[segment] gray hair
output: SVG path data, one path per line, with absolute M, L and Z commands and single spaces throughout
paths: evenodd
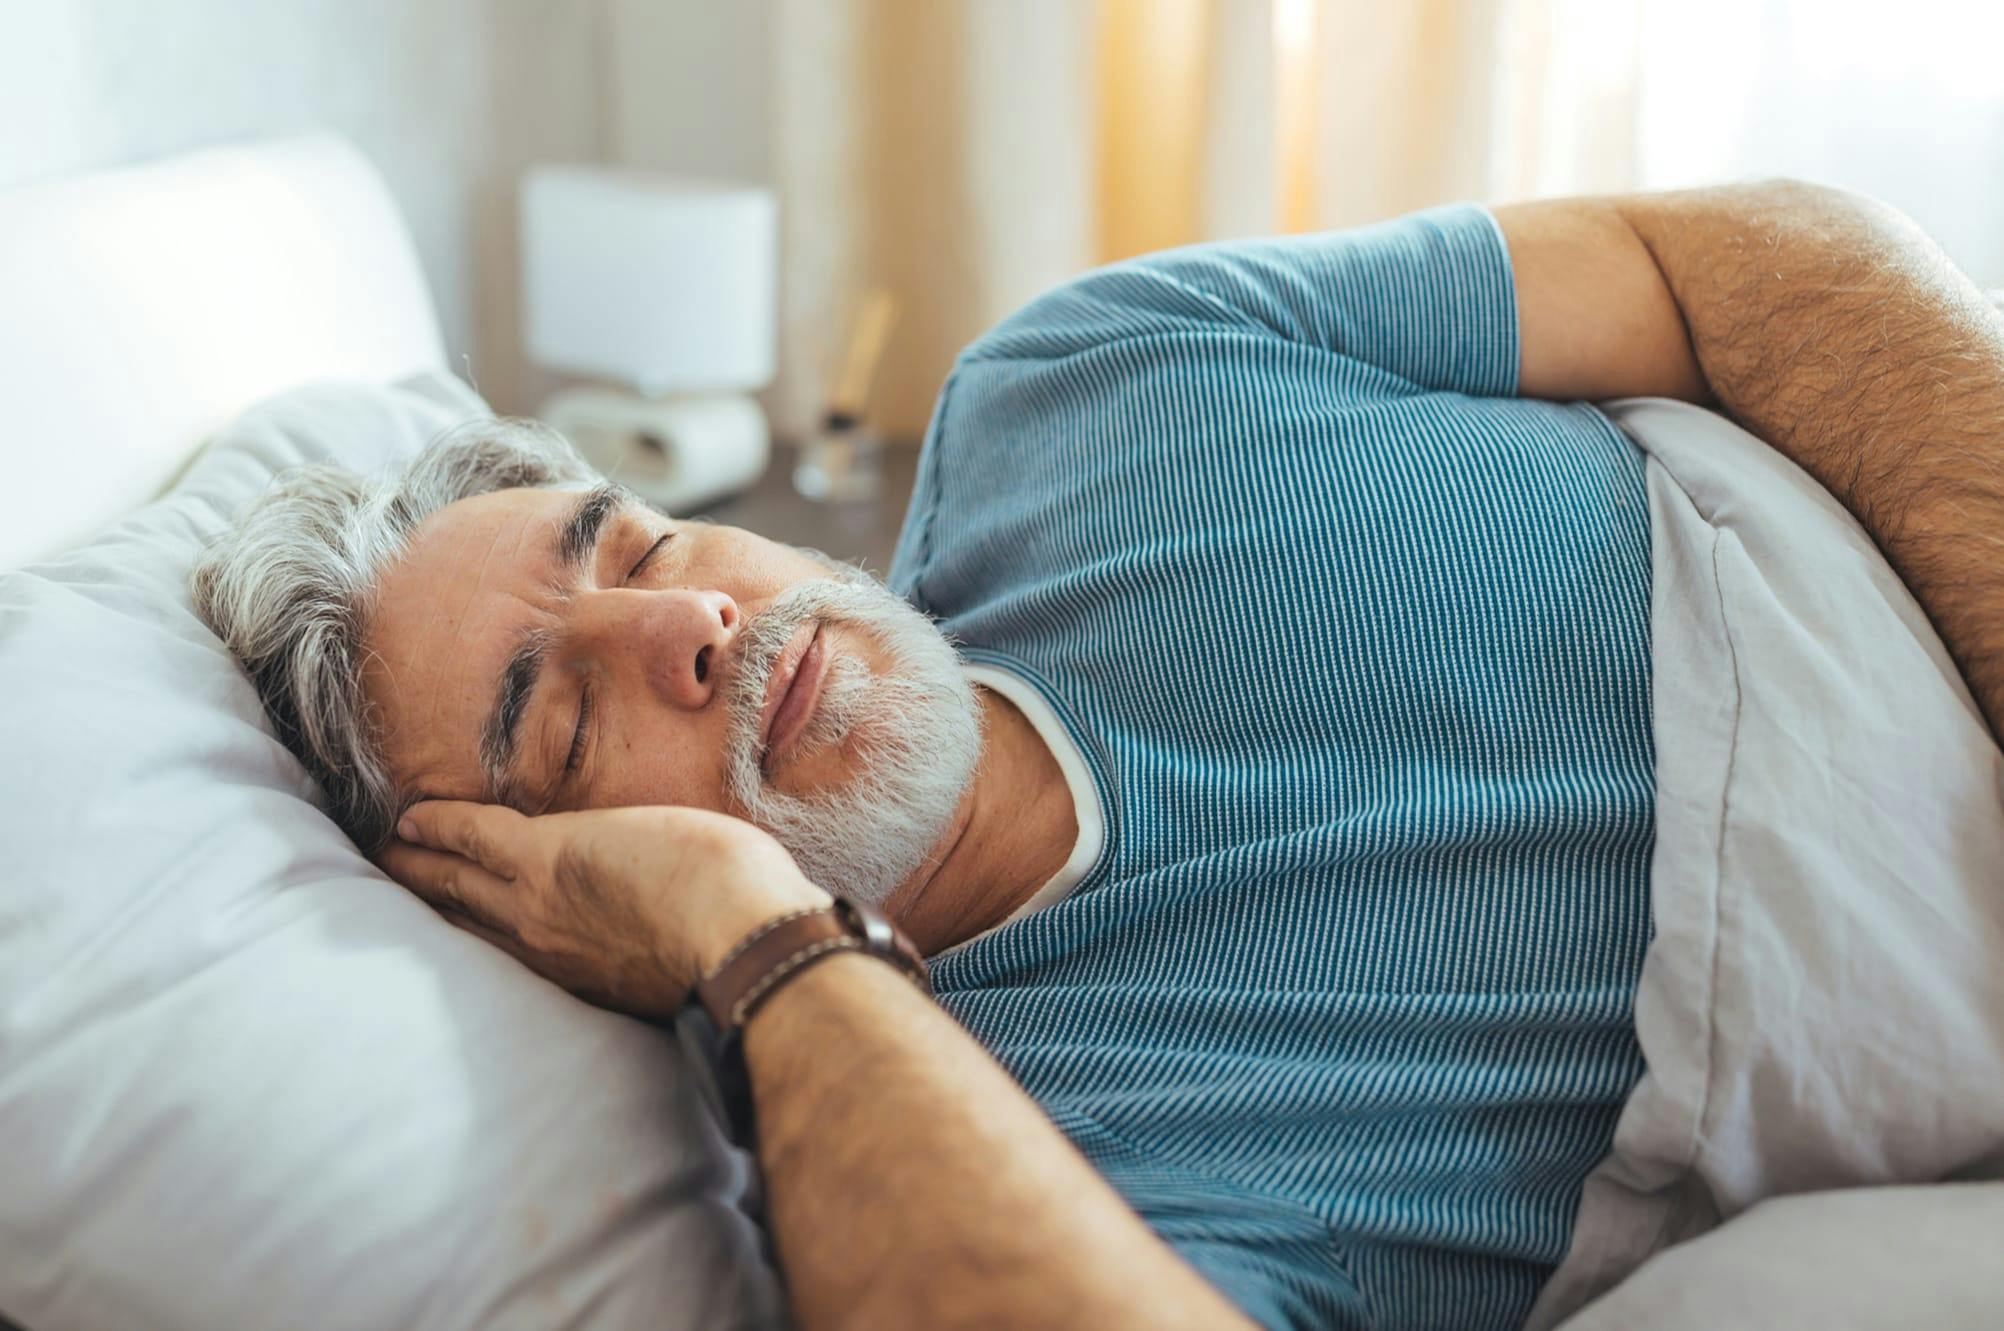
M 247 671 L 279 737 L 318 782 L 333 820 L 367 853 L 386 842 L 408 799 L 390 778 L 361 681 L 365 638 L 380 577 L 406 553 L 413 533 L 429 516 L 459 500 L 511 488 L 559 488 L 598 479 L 562 436 L 532 421 L 481 418 L 445 433 L 398 471 L 370 476 L 322 463 L 286 472 L 201 556 L 190 577 L 195 609 Z

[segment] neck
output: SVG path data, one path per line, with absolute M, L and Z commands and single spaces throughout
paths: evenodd
M 976 777 L 930 863 L 894 891 L 885 908 L 927 956 L 962 942 L 1007 919 L 1065 864 L 1080 833 L 1070 791 L 1054 755 L 1025 716 L 1003 697 L 986 688 L 977 689 L 983 712 L 983 750 Z

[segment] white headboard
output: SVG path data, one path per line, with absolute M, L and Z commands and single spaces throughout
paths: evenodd
M 378 174 L 356 149 L 337 138 L 317 137 L 206 151 L 154 164 L 0 193 L 0 570 L 55 552 L 92 534 L 161 491 L 208 434 L 250 403 L 301 382 L 328 377 L 385 381 L 444 363 L 435 313 L 405 227 Z

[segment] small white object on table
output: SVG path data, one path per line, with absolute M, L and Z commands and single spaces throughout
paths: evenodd
M 568 436 L 595 467 L 667 510 L 685 512 L 752 484 L 768 464 L 770 442 L 766 417 L 749 394 L 772 380 L 774 361 L 776 204 L 770 191 L 752 186 L 678 178 L 619 168 L 556 166 L 533 169 L 524 180 L 521 205 L 526 338 L 529 355 L 541 367 L 617 384 L 559 391 L 542 408 L 543 419 Z

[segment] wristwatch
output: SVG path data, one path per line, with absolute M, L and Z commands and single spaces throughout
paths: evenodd
M 923 992 L 930 993 L 929 974 L 922 953 L 906 935 L 874 907 L 839 898 L 830 906 L 795 912 L 769 922 L 742 941 L 694 988 L 720 1039 L 715 1050 L 720 1086 L 734 1135 L 749 1139 L 753 1129 L 749 1080 L 743 1057 L 742 1032 L 745 1022 L 782 987 L 821 960 L 851 950 L 884 959 L 908 976 Z
M 929 994 L 929 977 L 923 956 L 909 938 L 874 907 L 839 898 L 831 906 L 799 911 L 771 921 L 743 940 L 695 988 L 720 1034 L 737 1030 L 779 988 L 817 962 L 843 951 L 859 951 L 891 962 Z

